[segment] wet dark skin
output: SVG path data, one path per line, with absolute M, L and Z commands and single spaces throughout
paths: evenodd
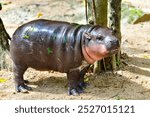
M 11 41 L 10 48 L 11 57 L 14 63 L 13 68 L 14 78 L 16 86 L 16 92 L 26 92 L 32 88 L 26 85 L 28 81 L 24 80 L 23 75 L 26 70 L 30 67 L 42 71 L 47 70 L 51 70 L 58 71 L 63 73 L 67 73 L 68 85 L 68 95 L 78 95 L 84 92 L 83 90 L 86 85 L 84 81 L 84 76 L 88 69 L 89 65 L 81 68 L 83 61 L 85 61 L 89 64 L 93 64 L 94 62 L 110 55 L 117 52 L 119 45 L 118 39 L 113 35 L 110 29 L 92 25 L 81 25 L 72 23 L 39 19 L 40 20 L 35 20 L 25 24 L 19 27 L 14 33 Z

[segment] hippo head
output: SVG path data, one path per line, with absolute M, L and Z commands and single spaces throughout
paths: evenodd
M 82 48 L 83 54 L 86 61 L 91 64 L 98 60 L 101 60 L 103 58 L 113 54 L 117 53 L 117 52 L 119 48 L 119 41 L 115 35 L 113 35 L 113 31 L 107 28 L 103 28 L 99 27 L 101 28 L 97 28 L 93 30 L 89 33 L 85 32 L 84 35 L 84 42 Z

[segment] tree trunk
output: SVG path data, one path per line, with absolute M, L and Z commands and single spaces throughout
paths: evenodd
M 118 38 L 120 43 L 121 43 L 121 21 L 120 23 L 121 19 L 121 1 L 123 0 L 109 0 L 109 27 L 113 29 L 114 32 Z M 116 69 L 116 65 L 118 65 L 119 67 L 120 61 L 121 50 L 120 49 L 116 55 L 112 55 L 111 60 L 112 68 L 113 70 Z
M 0 19 L 0 69 L 8 68 L 8 65 L 10 69 L 10 64 L 7 64 L 6 59 L 6 53 L 9 52 L 5 50 L 9 50 L 9 43 L 8 39 L 10 39 L 10 37 L 8 33 L 6 31 L 1 18 Z M 0 11 L 2 8 L 1 3 L 0 5 Z
M 9 50 L 9 44 L 8 39 L 11 39 L 9 35 L 6 31 L 1 18 L 0 19 L 0 47 L 4 50 Z M 0 5 L 0 11 L 2 8 L 1 3 Z
M 8 39 L 11 39 L 7 32 L 6 31 L 2 21 L 0 17 L 0 47 L 1 45 L 2 49 L 7 50 L 9 50 L 9 44 Z
M 95 0 L 96 10 L 96 24 L 99 25 L 106 27 L 107 25 L 107 0 Z
M 107 0 L 93 0 L 93 1 L 95 4 L 95 9 L 96 7 L 95 13 L 96 11 L 95 15 L 96 13 L 95 17 L 96 15 L 94 22 L 95 20 L 94 24 L 99 25 L 106 27 L 107 25 Z M 101 67 L 103 64 L 103 68 L 106 69 L 104 58 L 102 61 L 98 61 L 94 63 L 94 67 L 93 71 L 95 74 L 99 74 L 100 73 L 102 69 Z

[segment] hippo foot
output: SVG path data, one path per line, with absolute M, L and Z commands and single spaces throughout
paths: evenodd
M 24 84 L 16 86 L 16 90 L 17 92 L 28 93 L 28 91 L 32 90 L 32 88 Z
M 78 88 L 69 89 L 68 91 L 68 95 L 71 95 L 76 96 L 81 95 L 79 94 L 84 92 L 83 89 L 84 88 L 76 87 Z

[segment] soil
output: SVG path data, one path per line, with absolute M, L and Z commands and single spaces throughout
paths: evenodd
M 31 99 L 31 100 L 42 99 L 56 99 L 60 100 L 73 99 L 94 100 L 92 99 L 107 100 L 121 100 L 119 99 L 128 100 L 139 100 L 150 99 L 150 32 L 150 22 L 145 22 L 134 25 L 132 24 L 122 24 L 122 42 L 121 46 L 122 50 L 122 64 L 120 67 L 120 69 L 113 73 L 109 71 L 105 73 L 101 73 L 100 75 L 87 74 L 86 76 L 90 85 L 86 88 L 84 93 L 79 96 L 67 96 L 67 80 L 66 75 L 58 72 L 44 71 L 37 71 L 33 69 L 29 68 L 24 75 L 25 79 L 28 79 L 30 82 L 29 86 L 33 87 L 33 91 L 25 94 L 21 93 L 16 93 L 15 91 L 13 79 L 13 72 L 6 70 L 0 70 L 0 78 L 6 79 L 6 82 L 0 82 L 0 99 L 4 100 L 7 99 L 22 99 L 26 100 Z M 8 5 L 3 5 L 3 9 L 0 13 L 0 17 L 2 18 L 7 31 L 11 36 L 16 28 L 20 25 L 31 20 L 39 18 L 58 20 L 80 23 L 85 24 L 84 3 L 80 0 L 34 0 L 26 0 L 26 3 L 22 0 L 0 0 Z M 146 4 L 146 8 L 150 9 L 150 5 Z M 145 6 L 140 5 L 141 8 L 144 8 Z

